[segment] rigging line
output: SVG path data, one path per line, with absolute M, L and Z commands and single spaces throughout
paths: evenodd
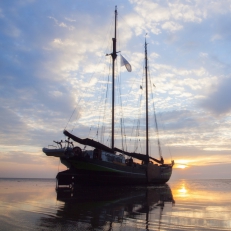
M 125 144 L 126 148 L 125 151 L 127 152 L 128 151 L 127 138 L 125 133 Z M 123 122 L 124 124 L 124 121 Z
M 107 99 L 108 86 L 109 78 L 109 74 L 108 74 L 107 75 L 107 82 L 106 93 L 106 97 L 104 101 L 104 106 L 105 107 L 101 108 L 101 102 L 103 101 L 104 96 L 103 92 L 105 92 L 106 91 L 101 90 L 105 88 L 102 83 L 101 88 L 99 91 L 100 92 L 102 92 L 100 101 L 99 102 L 99 107 L 97 107 L 98 111 L 101 111 L 102 108 L 103 111 L 103 115 L 101 114 L 99 114 L 98 119 L 98 123 L 96 131 L 96 136 L 98 141 L 99 139 L 99 135 L 100 133 L 100 137 L 101 143 L 103 139 L 103 135 L 105 131 L 103 124 L 104 119 L 105 121 L 105 116 L 106 106 L 105 106 Z M 107 33 L 109 37 L 112 33 L 113 29 L 114 15 L 113 16 L 111 19 L 111 23 L 108 25 L 112 25 L 110 27 L 110 31 L 111 32 Z M 108 53 L 106 51 L 107 50 L 111 49 L 111 42 L 108 42 L 107 49 L 105 50 L 104 54 Z M 110 62 L 109 68 L 109 72 L 110 74 L 110 70 L 111 62 Z M 105 64 L 106 62 L 106 56 L 104 56 L 105 58 Z M 109 38 L 105 41 L 110 41 Z M 100 125 L 101 123 L 101 127 L 100 129 Z
M 166 131 L 162 117 L 162 113 L 158 114 L 160 115 L 160 119 L 162 128 L 165 132 Z M 170 148 L 168 145 L 166 145 L 168 149 L 171 159 L 172 161 L 172 156 Z
M 111 140 L 111 132 L 109 132 L 108 135 L 106 142 L 105 146 L 106 144 L 106 146 L 110 146 L 110 143 L 109 143 Z M 117 58 L 115 61 L 115 66 L 116 68 L 115 69 L 117 70 Z M 104 131 L 106 130 L 104 125 Z M 115 74 L 116 77 L 117 73 L 116 75 L 117 72 Z M 106 118 L 106 114 L 105 112 L 105 116 Z M 111 60 L 112 60 L 112 59 L 111 58 Z M 109 99 L 109 98 L 108 97 L 108 99 Z M 105 134 L 106 133 L 104 133 L 104 134 Z M 109 142 L 109 140 L 110 140 L 110 141 Z
M 120 105 L 119 109 L 120 107 L 120 111 L 116 113 L 119 114 L 120 114 L 120 115 L 122 118 L 120 122 L 122 123 L 124 116 L 123 109 L 121 93 L 121 72 L 119 70 L 119 66 L 117 61 L 116 63 L 116 73 L 117 73 L 116 75 L 117 79 L 116 77 L 117 83 L 117 89 L 116 87 L 117 96 L 116 98 L 119 105 Z M 124 141 L 123 138 L 124 132 L 122 128 L 121 140 L 122 138 L 122 146 Z M 124 148 L 124 146 L 122 147 Z M 124 151 L 124 149 L 122 150 Z
M 136 134 L 135 147 L 135 151 L 136 149 L 137 151 L 140 144 L 139 140 L 140 138 L 139 129 L 140 131 L 140 122 L 139 117 L 137 121 Z
M 92 126 L 90 126 L 89 132 L 87 137 L 91 136 L 90 135 L 90 131 L 91 133 Z
M 136 82 L 141 82 L 136 80 L 138 79 L 136 78 L 139 78 L 139 75 L 136 73 L 134 73 L 135 77 L 130 78 L 129 80 L 129 82 L 131 78 L 132 79 L 132 84 L 129 84 L 130 88 L 128 91 L 128 95 L 133 95 L 131 94 L 134 88 L 134 86 L 138 83 Z M 127 100 L 123 105 L 126 107 L 128 104 L 129 100 L 127 98 Z M 135 69 L 136 66 L 133 64 L 132 65 L 134 68 L 132 69 Z M 122 55 L 122 52 L 121 53 Z
M 162 113 L 159 113 L 160 117 L 160 123 L 162 127 L 163 130 L 166 131 L 162 117 Z M 169 146 L 168 145 L 164 145 L 168 148 L 169 155 L 170 153 L 171 161 L 172 159 L 172 154 Z M 150 78 L 151 85 L 150 83 L 151 87 L 152 93 L 153 94 L 153 86 L 155 87 L 154 83 L 153 85 L 152 83 Z M 154 99 L 153 95 L 151 95 L 153 98 L 153 104 L 155 104 Z M 163 140 L 162 143 L 163 145 Z
M 118 75 L 119 89 L 120 100 L 120 104 L 122 117 L 123 119 L 122 118 L 123 128 L 123 135 L 125 136 L 125 140 L 126 150 L 127 151 L 126 134 L 126 128 L 124 122 L 124 107 L 126 111 L 126 107 L 128 104 L 128 97 L 127 100 L 124 102 L 122 99 L 121 88 L 122 90 L 121 83 L 121 66 L 119 65 L 117 66 L 120 66 L 120 70 Z M 120 30 L 118 30 L 118 47 L 120 51 Z M 130 90 L 128 91 L 128 95 L 130 95 L 131 91 L 132 91 L 135 80 L 134 78 L 131 88 L 130 86 Z M 119 52 L 122 53 L 122 52 L 123 51 Z M 121 18 L 120 15 L 119 17 Z
M 136 144 L 135 149 L 137 150 L 139 145 L 141 145 L 140 140 L 140 124 L 141 110 L 141 106 L 142 102 L 143 94 L 140 95 L 139 106 L 139 111 L 137 116 L 138 116 L 137 120 L 136 131 L 136 140 L 135 144 L 136 142 L 135 146 Z M 142 151 L 142 148 L 141 149 Z
M 139 99 L 137 103 L 138 108 L 137 119 L 134 119 L 131 133 L 131 137 L 133 134 L 135 128 L 135 138 L 136 136 L 134 143 L 134 152 L 138 149 L 139 139 L 139 134 L 140 124 L 141 108 L 143 92 L 142 90 L 143 88 L 142 89 L 144 74 L 144 67 L 143 70 L 142 79 L 141 83 L 142 83 L 140 86 L 140 94 Z M 130 138 L 130 145 L 132 141 Z M 136 124 L 136 130 L 135 127 L 135 122 Z
M 112 63 L 110 58 L 110 63 L 108 73 L 107 79 L 106 94 L 104 102 L 103 115 L 101 116 L 102 118 L 100 118 L 100 115 L 99 117 L 99 121 L 98 125 L 100 122 L 100 120 L 102 119 L 101 124 L 102 124 L 101 127 L 101 135 L 100 139 L 102 143 L 104 141 L 103 139 L 105 131 L 105 127 L 104 125 L 106 114 L 106 108 L 108 97 L 109 80 L 109 75 Z
M 104 88 L 104 84 L 101 83 L 99 92 L 104 92 L 101 90 Z M 100 106 L 103 99 L 103 93 L 102 93 L 100 101 L 98 102 L 100 102 L 99 105 L 100 103 Z M 91 112 L 93 112 L 97 109 L 93 108 L 92 108 L 90 112 L 90 114 L 94 114 Z M 86 102 L 91 102 L 90 99 L 87 99 Z M 102 73 L 103 73 L 107 72 L 105 70 L 105 66 L 104 69 Z M 77 123 L 73 126 L 73 130 L 72 128 L 73 131 Z M 90 80 L 91 81 L 93 77 L 93 75 Z M 80 100 L 83 98 L 80 98 L 79 103 L 80 101 Z M 106 56 L 101 56 L 104 57 Z
M 123 103 L 121 91 L 121 71 L 120 73 L 120 89 L 119 87 L 120 95 L 121 108 L 122 116 L 122 121 L 123 135 L 122 139 L 126 139 L 124 141 L 126 149 L 127 152 L 127 148 L 126 135 L 126 129 L 124 121 L 124 116 Z
M 93 115 L 95 114 L 95 111 L 98 111 L 99 114 L 98 119 L 98 123 L 96 131 L 96 136 L 98 141 L 99 135 L 98 137 L 99 131 L 99 126 L 101 119 L 102 116 L 102 118 L 104 117 L 100 113 L 101 109 L 102 111 L 106 111 L 104 110 L 106 109 L 101 106 L 102 105 L 102 101 L 104 100 L 106 104 L 107 96 L 108 86 L 108 82 L 107 80 L 106 94 L 106 98 L 105 95 L 104 96 L 105 92 L 103 89 L 105 89 L 104 83 L 106 82 L 105 79 L 106 81 L 106 77 L 105 75 L 103 82 L 103 84 L 102 82 L 100 88 L 98 92 L 102 93 L 100 97 L 99 95 L 98 98 L 97 102 L 99 102 L 99 106 L 95 105 L 95 106 L 91 111 L 90 113 Z M 110 68 L 111 62 L 109 66 L 109 70 L 110 72 Z M 109 78 L 108 74 L 107 73 L 107 78 Z M 106 72 L 105 69 L 104 72 Z M 102 121 L 103 120 L 105 119 L 102 119 Z M 94 124 L 94 121 L 93 122 Z
M 139 139 L 140 124 L 141 110 L 142 101 L 143 95 L 141 90 L 140 93 L 140 94 L 138 102 L 138 108 L 137 119 L 134 119 L 134 125 L 136 122 L 135 137 L 136 137 L 135 141 L 136 139 L 135 143 L 138 143 L 134 145 L 136 146 L 135 149 L 139 148 L 138 147 Z M 133 124 L 133 128 L 134 130 L 134 126 Z M 133 135 L 133 131 L 132 129 L 132 133 Z
M 90 99 L 86 99 L 85 102 L 85 107 L 87 103 L 91 102 Z M 95 111 L 95 109 L 93 108 L 89 111 L 89 110 L 87 111 L 91 113 L 88 114 L 93 114 L 91 112 Z M 75 128 L 77 124 L 78 123 L 74 123 L 72 130 L 72 132 Z M 83 97 L 79 99 L 79 103 L 78 101 L 76 108 L 80 103 L 80 102 L 83 98 Z M 102 84 L 101 87 L 102 89 Z M 93 76 L 92 75 L 92 77 L 93 77 Z M 92 79 L 92 78 L 91 77 L 91 79 Z M 91 81 L 91 80 L 90 79 L 90 81 Z M 91 126 L 92 126 L 92 125 L 91 124 Z
M 121 81 L 122 83 L 121 78 L 122 80 L 121 75 L 121 66 L 119 65 L 117 65 L 117 77 L 118 75 L 117 86 L 118 86 L 117 91 L 119 96 L 118 99 L 120 107 L 120 113 L 121 117 L 122 117 L 120 121 L 121 121 L 121 132 L 122 146 L 122 150 L 124 150 L 126 149 L 127 152 L 126 134 L 126 129 L 124 121 L 124 110 L 122 96 L 122 86 Z M 120 35 L 118 32 L 118 37 L 120 37 Z M 120 43 L 119 41 L 119 45 L 120 47 Z M 125 104 L 126 105 L 127 101 Z M 120 39 L 119 40 L 120 42 Z
M 104 104 L 103 114 L 101 124 L 101 134 L 100 138 L 101 142 L 105 141 L 103 139 L 105 131 L 105 127 L 104 122 L 105 122 L 106 110 L 107 99 L 108 87 L 108 83 L 107 85 L 106 96 Z
M 126 140 L 124 141 L 124 138 L 126 136 L 126 132 L 124 131 L 126 131 L 124 123 L 124 118 L 123 103 L 121 89 L 122 88 L 121 85 L 121 69 L 120 67 L 120 72 L 117 73 L 119 73 L 118 78 L 118 87 L 119 85 L 118 89 L 119 93 L 120 109 L 120 112 L 122 117 L 121 120 L 121 134 L 123 149 L 124 151 L 124 148 L 123 141 L 124 143 L 125 141 L 125 146 L 127 146 L 126 144 Z
M 68 125 L 73 115 L 80 103 L 83 98 L 84 97 L 80 97 L 78 102 L 69 119 L 65 127 L 65 130 Z M 96 73 L 96 72 L 97 71 L 93 72 L 90 78 L 90 81 L 88 82 L 91 82 L 93 78 Z M 99 60 L 97 65 L 98 67 L 99 63 L 101 63 L 104 56 L 101 56 L 100 60 Z M 72 132 L 74 130 L 75 126 L 75 124 L 72 129 Z
M 143 88 L 142 88 L 140 101 L 139 110 L 138 125 L 138 127 L 137 125 L 139 139 L 138 140 L 138 144 L 140 147 L 141 153 L 142 151 L 142 145 L 140 139 L 140 134 L 141 122 L 140 124 L 142 109 L 142 104 L 143 96 L 145 92 L 143 90 Z M 143 83 L 145 74 L 145 60 L 143 60 L 143 68 L 142 81 L 142 85 L 143 87 Z
M 95 110 L 93 107 L 90 112 L 89 114 L 93 114 L 91 112 L 95 111 Z M 72 130 L 73 131 L 77 123 L 78 122 L 76 122 L 73 127 Z M 77 102 L 77 106 L 76 107 L 78 106 L 81 100 L 81 99 L 80 97 L 78 104 Z M 90 100 L 89 98 L 88 100 L 85 101 L 89 103 L 90 101 Z M 102 84 L 101 83 L 101 88 L 103 88 Z M 102 96 L 100 101 L 101 103 L 102 100 Z M 91 79 L 94 77 L 92 75 L 92 78 Z M 93 125 L 92 123 L 91 128 Z M 105 72 L 105 71 L 106 70 L 102 71 Z M 90 81 L 91 81 L 92 80 L 90 80 Z M 100 91 L 101 93 L 101 90 Z M 75 108 L 75 109 L 76 109 L 77 108 Z M 88 112 L 89 112 L 89 111 L 88 110 Z M 90 134 L 90 133 L 89 132 L 89 134 Z
M 83 97 L 80 97 L 78 102 L 69 120 L 65 128 L 65 130 L 72 117 L 76 109 L 79 105 L 80 103 L 83 99 Z M 93 73 L 92 74 L 90 78 L 90 81 L 88 82 L 91 82 L 93 78 L 96 73 L 96 71 Z M 99 63 L 101 63 L 103 56 L 102 56 L 100 60 L 97 65 L 99 65 Z M 76 124 L 75 123 L 72 129 L 72 132 L 75 128 Z M 90 100 L 86 100 L 86 102 L 90 102 Z M 94 110 L 93 108 L 92 110 Z
M 122 144 L 122 150 L 124 151 L 123 138 L 122 124 L 122 117 L 120 120 L 121 130 Z
M 79 104 L 83 97 L 80 97 L 79 101 L 73 111 L 64 129 L 66 129 L 75 111 L 76 111 L 77 107 Z M 114 20 L 114 14 L 113 17 L 111 19 L 111 23 L 108 25 L 110 25 L 108 31 L 112 31 L 113 25 L 113 23 L 112 23 Z M 102 60 L 105 55 L 104 55 L 102 55 L 99 59 L 97 66 L 99 65 L 99 62 L 100 64 Z M 90 82 L 89 80 L 90 83 L 92 79 L 96 72 L 97 71 L 93 72 L 90 78 Z M 108 45 L 104 52 L 104 54 L 106 54 L 107 49 L 108 51 Z M 109 37 L 111 33 L 106 33 L 108 34 L 108 38 Z M 74 128 L 74 126 L 72 129 L 73 132 Z M 108 41 L 109 41 L 109 39 L 105 40 Z M 109 45 L 109 42 L 108 43 Z
M 66 122 L 66 127 L 65 125 L 64 129 L 65 131 L 67 127 L 69 122 L 70 122 L 71 119 L 74 113 L 77 108 L 77 104 L 73 111 L 67 123 Z
M 137 149 L 139 144 L 140 134 L 140 125 L 141 109 L 143 95 L 141 90 L 138 103 L 138 107 L 139 109 L 137 114 L 137 118 L 138 119 L 134 120 L 134 124 L 136 120 L 136 135 L 135 135 L 136 137 L 134 145 L 135 145 L 134 148 L 136 151 Z
M 159 135 L 158 126 L 156 114 L 155 109 L 154 98 L 153 93 L 153 89 L 151 83 L 151 78 L 149 78 L 150 85 L 151 87 L 152 99 L 152 103 L 154 116 L 154 120 L 156 128 L 157 137 L 158 149 L 160 158 L 162 158 L 162 152 L 160 142 Z
M 133 89 L 135 84 L 133 83 L 137 80 L 133 79 L 133 81 L 129 90 L 127 94 L 127 95 L 131 95 L 131 93 Z M 125 107 L 128 106 L 129 98 L 127 97 L 125 102 L 122 104 L 124 105 L 123 108 L 127 108 Z M 134 131 L 130 132 L 133 133 L 133 132 Z M 133 128 L 134 130 L 134 125 Z M 127 143 L 126 144 L 127 146 Z
M 118 98 L 120 106 L 120 115 L 122 118 L 120 118 L 121 132 L 122 145 L 122 149 L 124 152 L 123 139 L 123 135 L 122 124 L 123 113 L 122 106 L 121 91 L 121 80 L 120 82 L 121 78 L 120 79 L 121 75 L 121 71 L 119 76 L 118 74 L 117 83 L 118 89 L 118 93 L 119 97 Z
M 132 78 L 132 84 L 128 84 L 131 86 L 129 90 L 128 91 L 128 95 L 133 95 L 131 94 L 133 90 L 135 85 L 137 82 L 137 80 L 136 80 L 138 76 L 137 72 L 136 74 L 135 72 L 135 78 Z M 129 99 L 127 98 L 126 102 L 123 103 L 124 107 L 126 108 L 129 102 Z
M 135 79 L 139 78 L 139 76 L 136 72 L 135 74 L 134 72 L 135 78 L 132 78 L 132 84 L 129 86 L 131 86 L 129 90 L 128 91 L 128 95 L 131 95 L 132 90 L 134 89 L 134 85 L 136 84 L 137 80 Z M 139 69 L 139 67 L 136 68 L 135 64 L 134 66 L 134 62 L 132 65 L 133 67 L 133 71 L 135 69 Z M 128 105 L 128 101 L 127 99 L 126 103 L 122 104 L 126 107 Z M 122 55 L 122 50 L 121 53 Z M 143 82 L 143 77 L 142 80 Z
M 126 150 L 127 152 L 127 148 L 126 133 L 126 128 L 124 122 L 124 112 L 123 105 L 121 90 L 121 68 L 120 66 L 120 71 L 117 73 L 119 73 L 118 76 L 119 89 L 120 103 L 122 118 L 122 135 L 121 139 L 122 137 L 122 142 L 125 141 L 125 144 Z M 118 30 L 118 47 L 120 51 L 120 30 Z M 126 101 L 124 105 L 125 105 L 125 108 L 128 103 L 128 101 Z M 132 89 L 132 88 L 131 86 L 130 93 Z M 123 145 L 123 149 L 124 151 L 124 147 Z M 117 67 L 118 69 L 118 64 Z M 125 136 L 125 140 L 124 139 Z
M 101 124 L 101 139 L 100 139 L 103 144 L 104 140 L 105 130 L 106 114 L 107 103 L 108 95 L 108 85 L 107 83 L 107 88 L 105 101 L 104 106 L 102 119 Z M 109 75 L 108 77 L 108 84 L 109 82 Z
M 149 84 L 150 88 L 148 89 L 151 89 L 151 93 L 153 106 L 154 118 L 155 118 L 156 124 L 155 126 L 157 127 L 157 124 L 155 110 L 154 104 L 153 89 L 151 83 L 151 79 L 150 70 L 148 70 L 148 76 Z M 150 146 L 150 153 L 152 148 L 153 148 L 151 144 Z M 152 121 L 149 122 L 152 123 Z M 159 144 L 158 147 L 160 147 Z M 158 140 L 159 142 L 159 137 Z M 158 135 L 157 136 L 158 138 Z M 159 152 L 160 154 L 160 151 Z
M 72 117 L 74 113 L 77 108 L 77 107 L 80 102 L 80 98 L 79 100 L 70 118 L 67 124 L 66 125 L 65 130 Z M 75 130 L 74 129 L 74 125 L 72 129 L 71 131 Z

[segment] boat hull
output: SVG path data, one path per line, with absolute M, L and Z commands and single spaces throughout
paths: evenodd
M 43 148 L 42 150 L 47 156 L 60 157 L 65 157 L 65 155 L 66 149 L 64 148 L 57 149 L 57 148 L 52 149 L 48 148 Z
M 162 166 L 150 164 L 146 165 L 138 165 L 129 166 L 120 164 L 104 162 L 104 161 L 88 159 L 89 160 L 78 158 L 60 158 L 62 163 L 70 169 L 58 174 L 57 178 L 60 184 L 66 181 L 70 184 L 93 185 L 130 185 L 153 184 L 161 184 L 165 183 L 170 179 L 172 172 L 172 165 L 162 165 Z

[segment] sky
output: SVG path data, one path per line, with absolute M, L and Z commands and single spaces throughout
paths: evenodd
M 54 140 L 64 140 L 63 130 L 65 129 L 82 138 L 90 137 L 109 145 L 110 135 L 110 95 L 111 83 L 109 67 L 111 63 L 110 56 L 112 44 L 115 6 L 117 6 L 118 18 L 117 50 L 119 51 L 116 64 L 116 86 L 122 86 L 116 89 L 116 144 L 119 148 L 121 126 L 120 121 L 124 122 L 128 149 L 142 152 L 141 144 L 144 140 L 144 80 L 143 75 L 144 43 L 145 37 L 148 45 L 149 81 L 152 85 L 149 89 L 150 109 L 154 105 L 158 123 L 160 141 L 162 145 L 162 153 L 166 161 L 175 160 L 172 179 L 230 178 L 231 172 L 230 148 L 231 100 L 231 60 L 230 56 L 231 46 L 231 0 L 120 0 L 116 1 L 66 0 L 9 0 L 0 2 L 0 115 L 0 177 L 41 177 L 54 178 L 59 171 L 66 169 L 56 157 L 48 157 L 42 152 L 42 148 L 52 144 Z M 140 122 L 139 144 L 131 144 L 136 122 Z M 156 149 L 156 132 L 152 129 L 150 135 L 153 157 L 158 157 Z M 125 68 L 120 66 L 120 55 L 124 56 L 132 66 L 132 73 L 126 72 Z M 150 112 L 150 125 L 154 124 L 154 114 Z

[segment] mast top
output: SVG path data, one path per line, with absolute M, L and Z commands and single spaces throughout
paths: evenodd
M 148 33 L 146 33 L 145 36 L 145 47 L 149 44 L 146 42 L 146 38 Z

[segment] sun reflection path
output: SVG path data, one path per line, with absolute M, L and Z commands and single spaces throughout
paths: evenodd
M 183 198 L 188 197 L 188 191 L 185 186 L 185 183 L 182 183 L 180 187 L 181 188 L 177 190 L 179 198 L 180 197 L 185 197 Z
M 223 179 L 189 180 L 183 179 L 175 182 L 170 183 L 174 199 L 176 202 L 176 204 L 171 212 L 171 225 L 181 226 L 188 230 L 231 230 L 231 204 L 230 200 L 231 196 L 231 180 L 227 179 Z

